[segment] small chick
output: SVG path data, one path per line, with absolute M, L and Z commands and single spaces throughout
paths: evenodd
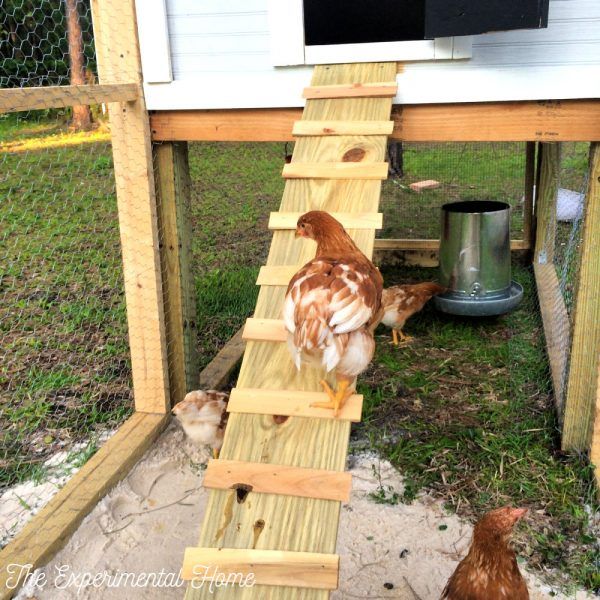
M 459 564 L 442 593 L 441 600 L 528 600 L 529 596 L 526 584 L 518 568 L 515 553 L 509 546 L 509 539 L 514 526 L 526 513 L 527 509 L 505 507 L 487 512 L 475 526 L 471 545 L 468 554 Z
M 382 297 L 382 305 L 384 313 L 382 320 L 384 324 L 392 328 L 393 340 L 393 345 L 399 346 L 398 335 L 403 343 L 409 343 L 413 338 L 405 335 L 402 331 L 406 321 L 410 317 L 421 310 L 424 306 L 433 296 L 445 292 L 447 288 L 432 282 L 409 285 L 398 285 L 383 290 Z
M 184 400 L 173 406 L 172 413 L 177 419 L 192 442 L 198 445 L 211 445 L 214 458 L 218 458 L 219 452 L 223 443 L 224 433 L 228 415 L 226 408 L 229 397 L 227 393 L 210 390 L 206 391 L 198 390 L 187 393 Z

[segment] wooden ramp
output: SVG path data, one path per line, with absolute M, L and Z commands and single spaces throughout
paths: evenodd
M 281 312 L 289 274 L 314 257 L 316 247 L 313 241 L 295 238 L 294 216 L 315 208 L 338 214 L 357 228 L 348 231 L 365 255 L 372 256 L 382 179 L 385 175 L 386 128 L 380 123 L 390 119 L 396 72 L 395 63 L 316 66 L 306 104 L 293 157 L 282 173 L 287 179 L 279 216 L 272 216 L 273 241 L 262 279 L 255 314 L 246 331 L 247 344 L 220 459 L 221 465 L 210 465 L 212 488 L 210 495 L 197 549 L 187 549 L 183 573 L 190 577 L 194 562 L 209 567 L 218 566 L 220 572 L 255 573 L 258 586 L 209 588 L 209 581 L 199 589 L 188 586 L 186 600 L 228 598 L 294 600 L 324 600 L 337 585 L 338 558 L 335 554 L 340 502 L 349 492 L 344 472 L 351 421 L 356 419 L 357 394 L 352 399 L 353 410 L 335 420 L 329 410 L 306 408 L 321 390 L 319 382 L 325 373 L 315 369 L 305 369 L 298 375 L 281 335 Z M 273 415 L 278 390 L 282 390 L 277 417 Z

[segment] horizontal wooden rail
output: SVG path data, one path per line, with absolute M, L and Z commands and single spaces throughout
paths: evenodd
M 600 141 L 600 99 L 584 100 L 534 101 L 411 105 L 395 106 L 392 115 L 394 128 L 391 138 L 401 141 L 483 141 Z M 151 115 L 151 129 L 154 141 L 293 141 L 292 128 L 302 115 L 302 108 L 273 108 L 267 109 L 235 109 L 160 111 Z
M 371 83 L 338 84 L 306 87 L 303 91 L 302 98 L 309 99 L 317 99 L 321 98 L 326 99 L 345 98 L 372 97 L 394 97 L 397 92 L 397 84 L 393 82 L 374 82 Z
M 38 514 L 34 516 L 16 538 L 0 551 L 0 598 L 4 599 L 12 596 L 15 588 L 8 589 L 7 582 L 14 577 L 4 567 L 10 564 L 42 566 L 64 545 L 83 519 L 96 505 L 106 492 L 125 476 L 168 423 L 168 415 L 137 412 L 131 416 L 82 468 L 78 471 Z M 23 569 L 21 575 L 25 575 L 27 570 Z
M 334 213 L 329 213 L 342 224 L 347 229 L 381 229 L 383 226 L 383 217 L 382 213 Z M 269 229 L 296 229 L 297 221 L 304 212 L 270 212 L 268 225 Z
M 200 548 L 188 547 L 185 551 L 184 562 L 181 574 L 182 579 L 201 581 L 207 580 L 218 581 L 215 576 L 220 574 L 246 577 L 252 575 L 251 580 L 244 579 L 245 583 L 251 581 L 257 584 L 334 590 L 338 586 L 339 555 L 330 554 L 268 550 L 223 548 Z
M 71 86 L 58 86 L 19 88 L 13 88 L 0 90 L 0 113 L 67 107 L 69 106 L 134 101 L 140 96 L 140 86 L 134 82 L 128 84 L 110 84 Z
M 292 278 L 302 265 L 294 266 L 282 265 L 284 266 L 263 266 L 260 268 L 258 277 L 255 285 L 276 286 L 287 286 Z
M 379 250 L 439 250 L 440 241 L 435 239 L 387 239 L 375 238 L 374 249 Z M 531 244 L 525 240 L 510 240 L 511 250 L 526 250 L 531 248 Z
M 331 409 L 320 408 L 311 406 L 313 402 L 327 401 L 326 393 L 320 392 L 258 389 L 246 389 L 233 388 L 227 407 L 228 412 L 237 413 L 276 415 L 298 417 L 308 417 L 344 420 L 352 422 L 360 422 L 362 410 L 363 396 L 358 394 L 354 394 L 348 398 L 336 418 Z
M 282 176 L 287 179 L 297 179 L 301 178 L 320 179 L 350 179 L 373 180 L 382 180 L 387 178 L 388 172 L 388 163 L 383 162 L 373 163 L 344 162 L 334 163 L 307 163 L 293 162 L 284 165 Z
M 276 319 L 248 318 L 245 324 L 242 338 L 247 341 L 260 341 L 283 342 L 287 340 L 287 331 L 282 320 Z
M 203 480 L 203 484 L 206 488 L 221 489 L 240 489 L 246 491 L 303 497 L 344 502 L 349 502 L 352 476 L 347 472 L 305 468 L 288 465 L 278 465 L 234 460 L 210 459 Z
M 393 132 L 394 125 L 394 121 L 317 121 L 301 120 L 295 122 L 293 127 L 292 134 L 297 137 L 308 136 L 324 136 L 357 135 L 363 136 L 370 135 L 389 135 Z

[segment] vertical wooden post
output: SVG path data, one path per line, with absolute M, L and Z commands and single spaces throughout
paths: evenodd
M 135 405 L 137 411 L 163 413 L 169 408 L 169 389 L 163 303 L 161 280 L 156 204 L 148 114 L 141 91 L 139 98 L 133 102 L 109 103 L 109 109 L 123 260 L 125 289 Z M 142 83 L 134 4 L 133 0 L 92 0 L 92 13 L 100 83 Z
M 598 375 L 596 381 L 596 391 L 594 417 L 592 436 L 590 447 L 590 462 L 594 465 L 594 469 L 597 489 L 600 494 L 600 359 L 599 357 L 598 366 Z
M 534 186 L 535 182 L 535 160 L 536 142 L 526 142 L 525 174 L 524 191 L 523 222 L 523 240 L 530 249 L 534 238 L 533 223 Z
M 195 285 L 191 274 L 191 184 L 190 180 L 187 142 L 156 144 L 154 151 L 155 159 L 154 163 L 157 188 L 157 199 L 165 313 L 171 404 L 181 401 L 186 393 L 198 386 L 198 365 Z
M 541 143 L 539 147 L 540 156 L 539 165 L 539 177 L 536 192 L 536 234 L 534 260 L 536 264 L 549 264 L 553 262 L 554 256 L 556 225 L 557 191 L 558 191 L 560 160 L 560 143 Z
M 566 400 L 565 406 L 562 445 L 563 449 L 586 450 L 589 446 L 592 433 L 597 391 L 598 359 L 600 355 L 600 142 L 591 143 L 590 152 L 589 181 L 586 199 L 581 248 L 580 269 L 574 313 L 573 338 Z

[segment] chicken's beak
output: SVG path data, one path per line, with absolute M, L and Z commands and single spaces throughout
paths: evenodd
M 295 238 L 304 237 L 305 237 L 304 233 L 301 229 L 297 227 L 295 233 Z
M 515 523 L 517 522 L 527 514 L 528 510 L 527 508 L 513 508 L 515 509 L 511 509 L 510 513 L 513 518 Z

